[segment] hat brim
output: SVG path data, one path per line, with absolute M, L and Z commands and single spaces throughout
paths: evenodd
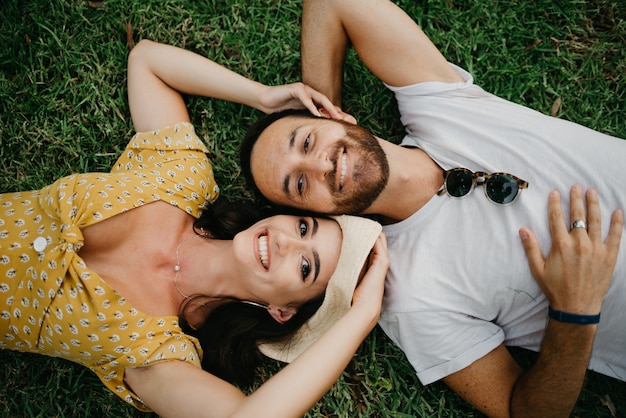
M 280 342 L 263 343 L 259 344 L 259 349 L 264 355 L 277 360 L 289 363 L 295 359 L 345 314 L 350 308 L 353 294 L 365 262 L 367 259 L 376 240 L 382 231 L 382 227 L 379 223 L 366 218 L 346 215 L 330 217 L 340 224 L 342 232 L 342 242 L 340 255 L 336 269 L 328 282 L 323 303 L 313 316 L 306 321 L 296 332 Z

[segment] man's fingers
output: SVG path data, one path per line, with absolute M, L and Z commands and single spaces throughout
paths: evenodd
M 545 259 L 543 255 L 539 244 L 534 234 L 528 228 L 522 228 L 519 232 L 529 265 L 532 275 L 537 279 L 543 274 L 545 263 Z
M 623 230 L 624 226 L 624 215 L 622 211 L 618 209 L 613 212 L 609 233 L 605 242 L 610 257 L 612 257 L 612 260 L 616 260 L 619 248 Z
M 587 217 L 585 211 L 585 204 L 583 198 L 583 190 L 581 185 L 577 184 L 570 189 L 570 218 L 569 216 L 570 224 L 570 228 L 575 221 L 582 221 L 587 225 Z M 584 231 L 584 228 L 574 228 Z
M 601 242 L 602 236 L 601 219 L 601 215 L 599 199 L 597 191 L 593 189 L 588 189 L 586 193 L 587 211 L 587 228 L 590 239 L 594 242 Z
M 568 228 L 565 223 L 561 202 L 560 192 L 556 191 L 552 191 L 549 196 L 548 205 L 548 215 L 550 226 L 550 230 L 553 242 L 559 239 L 561 239 L 569 233 Z

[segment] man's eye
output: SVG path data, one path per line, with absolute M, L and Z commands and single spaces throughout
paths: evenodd
M 310 273 L 310 263 L 304 257 L 302 260 L 302 264 L 301 268 L 302 276 L 303 280 L 306 280 Z
M 302 194 L 303 188 L 303 179 L 301 176 L 298 180 L 297 185 L 297 190 L 299 194 Z
M 305 237 L 308 231 L 308 225 L 305 220 L 301 220 L 299 221 L 299 225 L 300 233 L 301 237 Z
M 305 139 L 303 144 L 303 148 L 305 152 L 308 151 L 310 144 L 310 138 L 308 135 Z

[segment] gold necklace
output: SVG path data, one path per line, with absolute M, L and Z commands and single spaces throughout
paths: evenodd
M 179 243 L 175 250 L 176 262 L 173 268 L 175 272 L 174 283 L 175 288 L 180 295 L 185 299 L 188 299 L 190 296 L 184 294 L 180 289 L 177 282 L 179 272 L 182 268 L 180 264 L 179 253 L 180 248 L 181 248 L 189 242 L 195 238 L 201 237 L 202 235 L 193 234 L 195 235 Z

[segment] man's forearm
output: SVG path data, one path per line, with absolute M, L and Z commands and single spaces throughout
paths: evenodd
M 515 385 L 511 399 L 511 417 L 568 417 L 575 406 L 583 385 L 588 365 L 597 325 L 578 325 L 549 320 L 539 357 L 533 366 L 521 376 Z
M 344 31 L 340 17 L 336 13 L 329 11 L 332 7 L 331 2 L 327 2 L 312 0 L 304 0 L 303 5 L 303 17 L 301 39 L 301 53 L 303 82 L 323 93 L 337 106 L 341 106 L 341 93 L 343 78 L 343 66 L 349 42 L 347 35 Z

